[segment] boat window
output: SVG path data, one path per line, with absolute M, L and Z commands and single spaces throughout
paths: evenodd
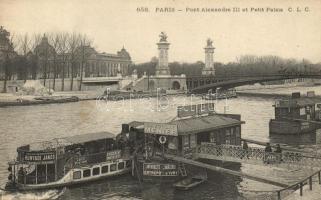
M 119 164 L 118 162 L 118 168 L 119 170 L 124 169 L 124 162 L 120 162 Z
M 100 173 L 100 168 L 98 167 L 94 168 L 93 169 L 93 175 L 99 175 Z
M 131 166 L 131 160 L 127 160 L 126 163 L 126 168 L 132 167 Z
M 115 164 L 111 164 L 110 167 L 110 171 L 112 172 L 117 170 L 117 165 Z
M 81 177 L 81 171 L 77 171 L 73 172 L 73 179 L 80 179 Z
M 102 166 L 101 173 L 107 173 L 108 171 L 108 165 L 104 166 Z
M 90 177 L 91 175 L 91 170 L 89 169 L 85 169 L 87 170 L 83 170 L 83 177 Z

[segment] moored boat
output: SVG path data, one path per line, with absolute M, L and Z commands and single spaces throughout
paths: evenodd
M 313 91 L 307 92 L 307 96 L 301 96 L 300 93 L 293 93 L 291 98 L 287 98 L 281 99 L 276 101 L 274 106 L 275 110 L 275 119 L 271 119 L 269 123 L 270 134 L 281 134 L 283 135 L 290 134 L 294 135 L 306 133 L 311 133 L 316 131 L 316 129 L 320 128 L 321 117 L 320 113 L 321 103 L 321 97 L 316 97 Z
M 224 91 L 217 90 L 216 93 L 212 93 L 211 91 L 207 94 L 202 96 L 202 99 L 209 100 L 215 100 L 224 99 L 235 98 L 237 97 L 236 90 L 234 89 L 229 89 L 227 90 L 222 90 Z
M 186 178 L 177 182 L 173 185 L 176 189 L 181 190 L 189 190 L 198 186 L 207 180 L 205 178 L 197 177 L 189 177 L 187 178 Z
M 109 177 L 121 175 L 130 172 L 131 166 L 131 161 L 127 152 L 123 149 L 116 147 L 121 146 L 116 139 L 114 134 L 107 132 L 97 132 L 99 133 L 86 134 L 57 139 L 45 142 L 31 144 L 23 146 L 17 148 L 18 155 L 14 161 L 9 162 L 8 172 L 10 172 L 5 190 L 34 190 L 54 188 L 61 188 L 67 186 L 93 181 Z

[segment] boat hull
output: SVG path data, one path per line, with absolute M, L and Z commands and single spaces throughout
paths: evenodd
M 308 122 L 290 121 L 277 120 L 271 119 L 269 125 L 270 134 L 290 135 L 295 135 L 309 133 L 315 132 L 318 127 L 314 124 Z
M 184 191 L 192 189 L 196 187 L 205 182 L 206 179 L 196 178 L 188 178 L 184 179 L 178 182 L 173 185 L 176 188 L 174 189 L 180 190 L 184 190 Z
M 40 185 L 27 185 L 17 184 L 17 190 L 24 191 L 33 190 L 37 190 L 56 189 L 66 187 L 74 186 L 83 184 L 96 181 L 110 178 L 126 174 L 129 174 L 130 170 L 128 168 L 128 170 L 120 172 L 116 174 L 110 175 L 108 176 L 94 177 L 91 179 L 75 181 L 62 183 L 56 183 Z
M 7 184 L 5 189 L 8 191 L 18 190 L 19 191 L 38 190 L 42 190 L 67 187 L 91 182 L 100 180 L 114 177 L 126 174 L 129 174 L 131 170 L 131 166 L 129 165 L 122 169 L 118 169 L 114 171 L 108 171 L 107 173 L 102 173 L 96 174 L 98 175 L 94 175 L 91 172 L 89 177 L 85 177 L 81 176 L 80 178 L 75 178 L 75 173 L 78 172 L 83 174 L 84 172 L 83 171 L 88 169 L 92 172 L 94 168 L 100 168 L 100 173 L 102 167 L 108 165 L 109 170 L 110 170 L 110 165 L 119 163 L 121 162 L 116 162 L 114 163 L 103 163 L 94 165 L 90 167 L 87 166 L 80 168 L 71 169 L 65 176 L 58 180 L 54 182 L 45 183 L 41 184 L 23 184 L 19 183 L 11 184 Z M 121 160 L 122 163 L 125 160 Z M 129 162 L 128 159 L 127 162 Z

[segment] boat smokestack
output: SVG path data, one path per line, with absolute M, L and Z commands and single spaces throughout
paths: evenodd
M 122 134 L 127 133 L 129 133 L 129 124 L 122 124 L 122 128 L 121 132 Z

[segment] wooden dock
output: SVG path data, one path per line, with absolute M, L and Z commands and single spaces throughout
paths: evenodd
M 195 166 L 204 168 L 218 172 L 232 175 L 246 178 L 257 181 L 273 185 L 284 188 L 286 188 L 290 186 L 289 184 L 284 183 L 274 180 L 269 179 L 255 175 L 253 175 L 241 172 L 231 170 L 215 166 L 197 161 L 178 156 L 171 155 L 169 154 L 165 154 L 164 157 L 168 159 L 187 164 L 193 165 Z

